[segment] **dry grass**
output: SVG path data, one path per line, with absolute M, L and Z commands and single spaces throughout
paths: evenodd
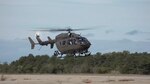
M 24 78 L 24 80 L 31 80 L 31 78 Z
M 0 80 L 1 81 L 5 81 L 7 79 L 2 73 Z
M 82 82 L 87 83 L 92 83 L 92 80 L 88 79 L 84 79 L 83 81 L 82 79 Z
M 115 80 L 110 80 L 112 79 L 105 81 L 106 82 L 115 82 Z
M 18 79 L 11 79 L 11 81 L 16 81 Z
M 57 80 L 57 82 L 58 84 L 62 84 L 62 81 L 61 80 Z
M 113 74 L 109 75 L 87 75 L 85 74 L 81 75 L 83 74 L 75 75 L 51 75 L 43 74 L 37 75 L 23 74 L 19 75 L 21 74 L 14 75 L 16 74 L 9 74 L 11 75 L 7 74 L 8 75 L 4 74 L 6 75 L 0 75 L 0 84 L 122 84 L 120 83 L 129 84 L 150 84 L 150 76 L 148 75 L 149 76 L 141 75 L 111 75 Z
M 119 79 L 121 80 L 117 80 L 120 81 L 124 82 L 127 81 L 134 81 L 134 79 Z

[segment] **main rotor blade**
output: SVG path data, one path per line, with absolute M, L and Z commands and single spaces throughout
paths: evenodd
M 56 27 L 51 27 L 43 28 L 39 28 L 35 30 L 31 30 L 33 31 L 37 31 L 48 32 L 55 32 L 66 31 L 70 32 L 73 31 L 77 31 L 90 30 L 100 28 L 100 26 L 96 26 L 83 28 L 73 29 L 69 26 L 67 27 L 62 28 Z
M 36 30 L 32 30 L 32 31 L 36 31 L 47 32 L 54 32 L 67 31 L 76 31 L 89 30 L 87 29 L 40 29 Z

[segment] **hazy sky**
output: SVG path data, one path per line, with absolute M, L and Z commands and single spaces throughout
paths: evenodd
M 92 30 L 85 31 L 81 31 L 75 32 L 87 37 L 91 41 L 93 45 L 90 49 L 93 52 L 107 52 L 127 50 L 134 52 L 136 51 L 139 52 L 150 52 L 150 0 L 0 0 L 0 44 L 0 62 L 8 61 L 19 58 L 20 56 L 27 55 L 30 53 L 37 54 L 49 54 L 51 55 L 54 50 L 50 50 L 49 48 L 44 47 L 39 52 L 39 46 L 34 50 L 30 50 L 30 45 L 27 39 L 28 35 L 34 38 L 34 32 L 28 31 L 36 28 L 49 27 L 63 27 L 70 26 L 73 28 L 95 28 Z M 52 38 L 59 33 L 53 33 L 42 33 L 41 39 L 46 40 L 47 36 L 51 36 Z

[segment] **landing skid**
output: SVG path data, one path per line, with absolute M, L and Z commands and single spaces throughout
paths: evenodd
M 58 51 L 54 51 L 54 56 L 55 56 L 59 58 L 63 58 L 62 55 L 64 54 L 62 54 Z
M 91 52 L 89 51 L 85 53 L 84 52 L 85 56 L 90 56 L 91 54 Z
M 77 57 L 81 57 L 90 56 L 91 54 L 91 52 L 89 51 L 85 52 L 81 52 L 76 55 Z
M 87 52 L 81 52 L 72 54 L 68 54 L 66 55 L 77 57 L 81 57 L 90 56 L 91 54 L 91 52 L 89 51 L 85 51 Z M 57 56 L 59 58 L 63 58 L 63 54 L 58 51 L 55 51 L 54 54 L 54 56 Z

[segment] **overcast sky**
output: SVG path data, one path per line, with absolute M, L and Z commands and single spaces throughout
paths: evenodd
M 47 54 L 51 55 L 56 48 L 53 50 L 49 49 L 49 47 L 43 47 L 40 51 L 38 50 L 40 46 L 37 46 L 35 50 L 30 50 L 30 45 L 27 39 L 28 35 L 34 38 L 34 32 L 28 31 L 36 28 L 53 27 L 65 27 L 70 26 L 73 28 L 93 28 L 93 30 L 81 31 L 76 32 L 88 38 L 93 44 L 90 49 L 93 53 L 98 52 L 108 52 L 117 51 L 128 50 L 132 52 L 150 52 L 150 0 L 0 0 L 0 44 L 0 62 L 9 61 L 15 60 L 21 56 L 27 55 L 31 53 L 35 55 L 38 54 Z M 60 33 L 49 33 L 41 33 L 42 40 L 46 40 L 47 36 L 49 36 L 54 39 L 56 35 Z

